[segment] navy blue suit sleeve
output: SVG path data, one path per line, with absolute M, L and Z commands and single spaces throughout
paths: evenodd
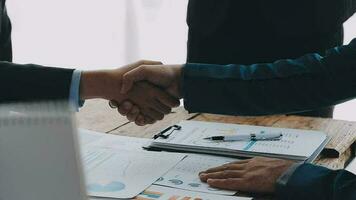
M 187 63 L 183 69 L 183 93 L 186 109 L 191 112 L 202 112 L 220 114 L 245 115 L 250 115 L 287 114 L 296 112 L 312 110 L 337 104 L 351 99 L 356 97 L 356 38 L 348 45 L 335 48 L 328 51 L 324 57 L 317 54 L 309 54 L 297 59 L 291 60 L 280 60 L 273 63 L 269 63 L 249 65 L 240 65 L 236 64 L 226 65 L 216 65 Z
M 30 101 L 53 100 L 63 99 L 68 100 L 69 97 L 70 87 L 72 77 L 73 69 L 64 69 L 58 68 L 46 67 L 30 64 L 26 65 L 22 65 L 6 62 L 0 61 L 0 102 Z
M 353 174 L 345 170 L 339 170 L 335 171 L 322 167 L 314 165 L 308 164 L 303 164 L 297 168 L 293 174 L 290 178 L 286 185 L 276 187 L 276 194 L 278 199 L 289 200 L 301 200 L 299 199 L 308 200 L 340 200 L 338 199 L 347 200 L 356 200 L 356 175 Z

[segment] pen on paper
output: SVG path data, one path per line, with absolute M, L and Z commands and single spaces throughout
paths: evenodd
M 213 136 L 205 138 L 203 138 L 207 140 L 220 141 L 251 141 L 249 140 L 256 141 L 271 140 L 271 141 L 275 140 L 279 140 L 282 138 L 283 134 L 281 133 L 269 133 L 262 132 L 255 134 L 256 133 L 246 134 L 237 135 L 217 136 Z

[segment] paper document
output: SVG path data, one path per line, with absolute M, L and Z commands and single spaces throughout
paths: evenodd
M 139 195 L 133 199 L 131 200 L 250 200 L 253 198 L 247 197 L 229 196 L 210 194 L 190 191 L 173 188 L 166 187 L 154 185 L 152 185 L 147 189 Z M 107 200 L 109 199 L 92 197 L 90 200 Z
M 142 147 L 147 145 L 151 140 L 146 138 L 142 138 L 123 136 L 107 134 L 83 129 L 78 129 L 79 135 L 79 141 L 82 147 L 86 146 L 99 147 L 122 151 L 120 150 L 139 151 L 143 151 L 147 152 Z
M 218 195 L 202 193 L 176 189 L 175 188 L 171 188 L 153 185 L 136 198 L 134 199 L 137 200 L 251 200 L 252 198 L 245 197 L 229 196 Z
M 105 133 L 101 133 L 84 129 L 78 129 L 78 141 L 81 147 L 85 147 L 84 146 L 96 141 L 97 141 L 101 138 L 106 136 L 106 134 Z
M 103 148 L 88 147 L 82 150 L 82 157 L 86 179 L 87 190 L 89 195 L 94 196 L 117 198 L 131 198 L 137 195 L 150 186 L 154 182 L 170 169 L 176 165 L 179 161 L 183 159 L 185 155 L 179 154 L 148 152 L 143 152 L 127 151 L 123 150 L 119 151 L 115 151 Z
M 181 130 L 177 130 L 166 139 L 160 138 L 153 141 L 150 146 L 164 149 L 185 150 L 193 152 L 210 153 L 217 153 L 221 155 L 248 156 L 256 156 L 258 155 L 293 159 L 298 160 L 306 160 L 322 147 L 327 139 L 326 134 L 316 131 L 278 128 L 255 126 L 238 125 L 234 124 L 218 123 L 194 121 L 183 121 L 177 125 L 181 125 Z M 270 132 L 279 132 L 283 134 L 282 139 L 275 141 L 233 141 L 229 142 L 223 141 L 216 141 L 206 140 L 203 138 L 219 135 L 234 135 L 259 132 L 261 131 Z
M 190 154 L 183 159 L 180 163 L 170 170 L 162 177 L 155 182 L 156 185 L 159 185 L 171 187 L 178 188 L 186 190 L 202 192 L 216 194 L 229 195 L 233 195 L 237 192 L 235 191 L 220 190 L 218 189 L 209 187 L 209 185 L 200 181 L 198 174 L 202 171 L 228 163 L 238 160 L 236 159 L 205 155 Z

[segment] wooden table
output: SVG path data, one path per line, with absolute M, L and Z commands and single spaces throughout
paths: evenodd
M 156 124 L 139 127 L 134 124 L 127 121 L 126 118 L 122 117 L 113 109 L 109 108 L 107 101 L 101 100 L 89 100 L 77 115 L 79 126 L 81 128 L 102 132 L 109 134 L 122 135 L 136 137 L 150 138 L 159 131 L 167 127 L 175 124 L 182 120 L 194 120 L 218 122 L 253 125 L 303 129 L 314 130 L 319 130 L 325 132 L 332 138 L 327 147 L 328 151 L 326 151 L 328 157 L 324 156 L 319 156 L 315 162 L 316 164 L 335 169 L 340 169 L 345 168 L 346 164 L 355 156 L 356 126 L 356 122 L 343 121 L 324 118 L 318 118 L 294 116 L 287 116 L 283 115 L 262 117 L 244 117 L 204 114 L 190 114 L 181 107 L 173 110 L 171 114 L 167 115 L 164 120 L 157 122 Z M 330 158 L 331 154 L 335 158 Z

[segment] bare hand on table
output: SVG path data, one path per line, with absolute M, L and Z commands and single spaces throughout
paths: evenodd
M 223 189 L 245 192 L 258 193 L 271 193 L 275 192 L 275 187 L 277 179 L 290 167 L 294 164 L 294 162 L 285 160 L 267 158 L 257 157 L 258 158 L 249 159 L 227 164 L 217 167 L 209 169 L 200 173 L 199 176 L 202 181 L 208 183 L 212 187 Z

